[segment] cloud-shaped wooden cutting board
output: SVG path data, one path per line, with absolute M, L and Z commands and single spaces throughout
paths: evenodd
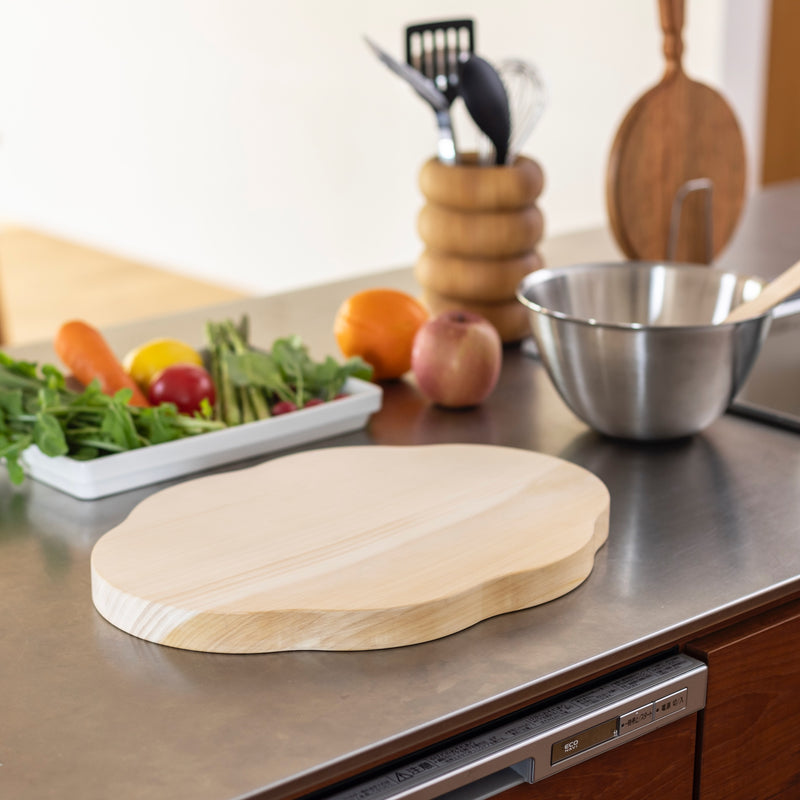
M 587 578 L 608 532 L 609 492 L 591 472 L 558 458 L 525 450 L 487 445 L 445 444 L 441 445 L 336 447 L 296 453 L 240 470 L 193 479 L 152 494 L 95 544 L 91 561 L 93 602 L 100 614 L 122 630 L 149 641 L 191 650 L 227 653 L 252 653 L 291 650 L 356 650 L 385 648 L 422 642 L 456 632 L 492 616 L 540 604 L 565 594 Z

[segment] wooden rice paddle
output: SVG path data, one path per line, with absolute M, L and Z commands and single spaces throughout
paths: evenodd
M 758 317 L 770 310 L 781 302 L 800 290 L 800 261 L 798 261 L 765 286 L 757 297 L 739 305 L 732 310 L 723 321 L 725 323 L 738 322 Z
M 666 258 L 672 206 L 678 192 L 689 180 L 708 179 L 712 182 L 711 205 L 711 248 L 707 248 L 707 199 L 702 192 L 691 192 L 683 203 L 673 260 L 707 264 L 727 244 L 737 224 L 745 197 L 746 157 L 742 134 L 733 112 L 721 95 L 711 88 L 688 77 L 682 68 L 684 0 L 659 0 L 660 20 L 664 36 L 665 72 L 661 80 L 635 103 L 622 122 L 612 146 L 607 172 L 606 197 L 611 227 L 620 247 L 630 259 L 657 260 Z

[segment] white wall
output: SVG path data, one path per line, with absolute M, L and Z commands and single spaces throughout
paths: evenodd
M 656 0 L 407 0 L 403 4 L 363 0 L 37 0 L 0 0 L 0 219 L 16 221 L 174 269 L 249 290 L 269 292 L 413 262 L 420 249 L 414 223 L 421 201 L 416 182 L 419 165 L 435 151 L 434 113 L 369 53 L 361 38 L 366 33 L 402 59 L 403 28 L 408 22 L 462 16 L 476 19 L 478 51 L 492 60 L 516 55 L 534 61 L 548 80 L 551 102 L 526 151 L 544 166 L 548 181 L 542 203 L 549 235 L 605 223 L 603 188 L 606 159 L 614 133 L 629 105 L 660 77 L 663 63 Z M 722 89 L 739 113 L 753 158 L 759 144 L 766 0 L 687 0 L 684 65 L 691 75 Z

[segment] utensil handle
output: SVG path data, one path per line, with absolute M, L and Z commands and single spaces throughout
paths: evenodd
M 766 285 L 757 297 L 734 308 L 723 321 L 724 323 L 737 322 L 758 317 L 792 295 L 800 289 L 800 260 Z
M 454 165 L 457 160 L 457 154 L 454 134 L 452 127 L 451 116 L 448 110 L 440 110 L 436 112 L 438 131 L 437 153 L 439 161 L 449 165 Z
M 663 50 L 667 65 L 667 72 L 682 70 L 681 61 L 683 50 L 682 32 L 684 25 L 684 13 L 685 5 L 684 0 L 659 0 L 660 23 L 664 35 Z
M 692 192 L 705 191 L 704 215 L 705 220 L 705 264 L 711 264 L 714 255 L 713 242 L 713 182 L 707 178 L 695 178 L 687 181 L 679 188 L 673 201 L 671 211 L 666 253 L 667 260 L 671 261 L 675 260 L 683 204 L 687 196 Z

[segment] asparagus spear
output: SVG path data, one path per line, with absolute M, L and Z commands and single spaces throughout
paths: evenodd
M 260 388 L 255 386 L 241 387 L 241 393 L 240 397 L 243 408 L 249 409 L 255 419 L 263 419 L 271 416 L 267 400 Z M 238 328 L 229 319 L 223 323 L 225 336 L 233 354 L 243 354 L 250 348 L 247 338 L 248 332 L 247 317 L 243 317 Z
M 242 416 L 236 389 L 228 378 L 226 361 L 225 357 L 226 349 L 225 337 L 222 324 L 210 322 L 206 324 L 206 335 L 213 368 L 212 376 L 215 382 L 217 398 L 215 413 L 226 425 L 231 426 L 241 424 Z

